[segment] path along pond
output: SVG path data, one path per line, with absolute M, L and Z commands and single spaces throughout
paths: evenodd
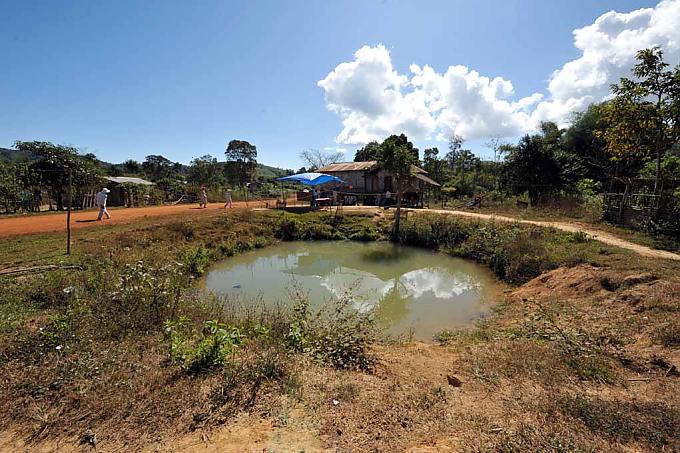
M 311 308 L 318 308 L 339 299 L 349 301 L 354 309 L 361 311 L 375 310 L 376 319 L 390 334 L 399 335 L 410 334 L 417 340 L 430 340 L 434 334 L 444 329 L 460 328 L 472 324 L 475 319 L 485 316 L 500 293 L 500 286 L 490 271 L 475 263 L 424 249 L 402 246 L 387 242 L 362 243 L 345 241 L 315 242 L 300 241 L 283 243 L 230 258 L 212 267 L 202 282 L 203 288 L 237 303 L 261 303 L 272 306 L 291 303 L 291 290 L 297 288 L 308 294 Z

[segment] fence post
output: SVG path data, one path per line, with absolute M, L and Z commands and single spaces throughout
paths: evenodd
M 72 172 L 70 168 L 67 169 L 68 175 L 68 196 L 67 219 L 67 255 L 71 255 L 71 221 L 72 199 Z

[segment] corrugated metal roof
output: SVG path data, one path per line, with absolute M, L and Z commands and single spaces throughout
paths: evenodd
M 327 165 L 323 167 L 318 170 L 320 172 L 331 172 L 354 171 L 361 171 L 368 170 L 375 166 L 378 163 L 375 161 L 365 161 L 361 162 L 349 162 L 335 163 Z
M 145 180 L 141 178 L 133 177 L 104 177 L 108 180 L 120 184 L 127 183 L 145 185 L 155 185 L 155 183 Z
M 317 170 L 323 173 L 333 172 L 356 171 L 364 171 L 373 169 L 377 165 L 377 161 L 363 161 L 359 162 L 346 162 L 329 164 Z M 414 172 L 420 174 L 428 174 L 428 172 L 421 168 L 414 165 L 413 168 Z
M 422 174 L 419 173 L 413 176 L 417 177 L 416 178 L 421 180 L 429 184 L 436 186 L 440 186 L 440 184 L 428 177 Z

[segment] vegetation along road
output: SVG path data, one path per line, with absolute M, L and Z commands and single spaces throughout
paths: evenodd
M 654 249 L 649 247 L 624 240 L 612 234 L 577 223 L 550 221 L 541 221 L 527 220 L 504 216 L 466 211 L 433 209 L 422 211 L 410 211 L 420 213 L 433 213 L 460 216 L 480 219 L 492 221 L 515 222 L 540 226 L 542 227 L 553 228 L 569 232 L 582 232 L 587 235 L 600 242 L 630 250 L 643 256 L 676 260 L 680 260 L 680 255 L 667 251 Z M 351 209 L 374 209 L 367 207 L 354 207 Z
M 569 232 L 582 232 L 603 243 L 623 248 L 647 257 L 680 260 L 680 255 L 669 251 L 659 250 L 625 240 L 614 235 L 579 223 L 552 221 L 539 221 L 519 219 L 511 217 L 467 211 L 432 209 L 421 211 L 410 211 L 420 213 L 434 213 L 467 217 L 493 221 L 514 222 L 554 228 Z M 0 219 L 0 237 L 5 237 L 35 233 L 40 233 L 60 231 L 64 229 L 64 214 L 47 214 L 43 215 L 16 216 Z M 112 219 L 104 223 L 126 223 L 147 217 L 174 216 L 190 210 L 198 215 L 207 212 L 211 212 L 222 207 L 221 203 L 208 204 L 208 209 L 200 210 L 193 205 L 182 205 L 155 207 L 114 209 Z M 94 221 L 96 214 L 93 210 L 73 213 L 73 228 L 80 228 L 99 225 L 101 223 Z M 364 207 L 356 206 L 344 210 L 374 210 L 376 207 Z M 265 201 L 249 202 L 249 207 L 262 207 Z M 245 202 L 236 202 L 233 207 L 239 208 L 247 207 Z

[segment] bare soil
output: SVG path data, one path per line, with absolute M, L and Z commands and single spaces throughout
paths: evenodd
M 72 212 L 72 229 L 88 228 L 114 224 L 122 224 L 145 218 L 167 216 L 173 216 L 190 213 L 197 216 L 216 213 L 223 210 L 224 203 L 210 203 L 207 208 L 201 209 L 194 205 L 180 204 L 176 205 L 130 208 L 110 208 L 111 219 L 101 221 L 97 221 L 98 210 L 94 209 Z M 6 237 L 39 233 L 66 231 L 66 212 L 48 214 L 31 214 L 0 218 L 0 237 Z M 263 208 L 268 200 L 259 200 L 252 202 L 233 202 L 233 208 Z

